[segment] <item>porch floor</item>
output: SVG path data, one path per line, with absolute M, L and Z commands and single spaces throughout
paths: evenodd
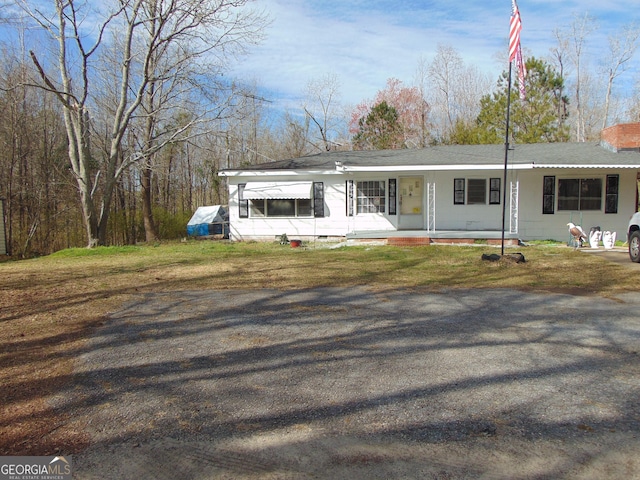
M 491 245 L 501 245 L 502 241 L 502 231 L 490 230 L 471 231 L 465 230 L 446 231 L 444 230 L 435 231 L 417 230 L 382 230 L 380 231 L 356 231 L 348 233 L 346 237 L 348 242 L 353 243 L 371 243 L 395 245 L 418 245 L 441 244 L 464 244 L 485 243 Z M 505 232 L 504 236 L 505 240 L 505 245 L 516 246 L 519 244 L 519 237 L 517 233 L 513 233 Z

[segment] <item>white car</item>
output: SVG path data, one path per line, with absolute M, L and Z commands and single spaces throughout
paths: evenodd
M 636 212 L 631 218 L 629 222 L 627 234 L 627 238 L 629 249 L 629 255 L 632 262 L 640 263 L 640 212 Z

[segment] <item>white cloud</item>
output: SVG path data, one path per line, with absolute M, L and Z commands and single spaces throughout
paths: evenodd
M 506 50 L 511 2 L 507 0 L 468 0 L 462 3 L 443 0 L 421 1 L 361 0 L 265 0 L 257 4 L 271 14 L 273 21 L 264 43 L 256 48 L 238 64 L 235 73 L 240 78 L 256 80 L 276 103 L 296 107 L 309 81 L 333 72 L 341 79 L 343 103 L 352 104 L 373 98 L 378 90 L 384 88 L 387 79 L 394 77 L 411 84 L 420 57 L 433 58 L 439 44 L 449 45 L 456 49 L 467 65 L 473 65 L 496 78 L 507 66 L 496 62 L 496 55 Z M 637 9 L 629 8 L 629 4 L 640 4 L 638 0 L 623 4 L 607 0 L 519 0 L 519 6 L 523 19 L 522 43 L 527 53 L 544 58 L 555 43 L 553 32 L 556 28 L 567 29 L 577 14 L 588 13 L 599 20 L 600 28 L 591 36 L 589 48 L 593 51 L 606 43 L 606 38 L 624 24 L 640 17 Z

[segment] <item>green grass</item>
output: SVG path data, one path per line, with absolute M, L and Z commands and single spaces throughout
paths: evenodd
M 363 246 L 332 249 L 322 244 L 305 248 L 295 248 L 277 243 L 236 243 L 209 241 L 169 242 L 154 246 L 103 247 L 94 249 L 69 249 L 52 255 L 24 262 L 11 262 L 0 265 L 0 272 L 5 271 L 4 278 L 9 278 L 12 272 L 46 283 L 52 275 L 72 282 L 80 277 L 88 286 L 94 281 L 102 285 L 118 285 L 120 291 L 128 286 L 149 290 L 204 288 L 304 288 L 358 285 L 439 288 L 512 288 L 604 294 L 635 287 L 626 268 L 574 250 L 561 244 L 543 244 L 508 249 L 506 253 L 517 251 L 525 255 L 526 263 L 517 264 L 503 260 L 491 263 L 481 259 L 483 253 L 497 253 L 498 249 L 485 246 L 447 246 L 439 245 L 415 247 Z
M 49 258 L 56 259 L 66 259 L 82 257 L 96 257 L 118 255 L 133 253 L 140 253 L 141 247 L 137 246 L 119 246 L 117 247 L 99 247 L 91 249 L 85 248 L 72 248 L 56 252 L 50 255 Z

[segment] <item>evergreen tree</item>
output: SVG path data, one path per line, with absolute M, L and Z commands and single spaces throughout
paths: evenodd
M 526 97 L 523 101 L 519 98 L 517 77 L 511 90 L 510 127 L 511 141 L 522 143 L 534 143 L 565 142 L 569 140 L 569 126 L 565 123 L 568 116 L 568 98 L 563 95 L 564 80 L 550 64 L 531 56 L 526 62 L 527 71 L 526 90 Z M 498 81 L 496 91 L 492 94 L 484 96 L 481 100 L 481 110 L 474 124 L 459 123 L 454 127 L 450 143 L 483 144 L 496 144 L 504 142 L 506 122 L 508 82 L 508 72 L 503 72 Z
M 402 148 L 404 145 L 403 129 L 399 121 L 398 113 L 395 108 L 389 105 L 386 101 L 382 101 L 374 106 L 366 116 L 361 117 L 358 123 L 359 129 L 358 133 L 353 138 L 353 144 L 355 149 L 360 150 L 372 150 L 395 149 Z

